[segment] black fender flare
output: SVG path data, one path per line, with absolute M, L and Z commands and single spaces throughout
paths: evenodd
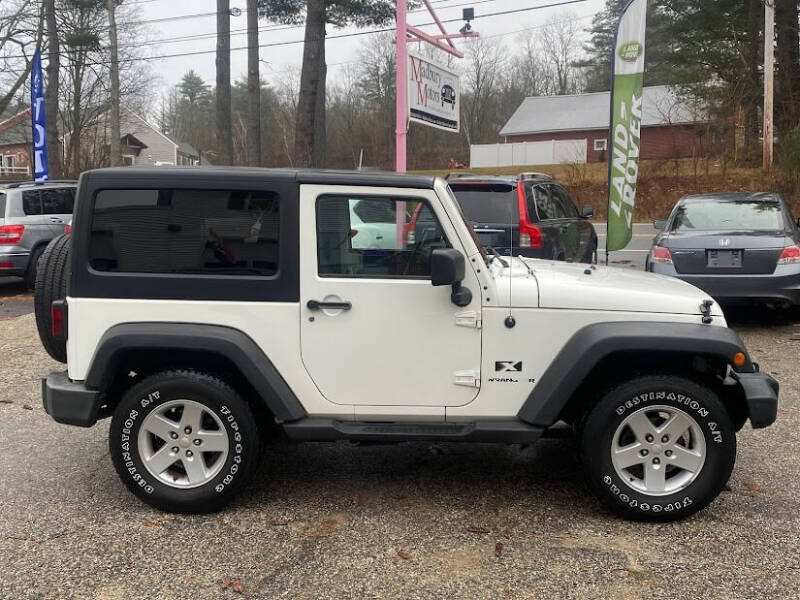
M 726 327 L 686 323 L 650 322 L 604 322 L 586 326 L 579 330 L 569 339 L 539 380 L 518 413 L 519 419 L 532 425 L 549 426 L 556 422 L 567 403 L 596 365 L 606 358 L 618 352 L 673 352 L 705 357 L 719 358 L 732 366 L 734 355 L 740 352 L 745 355 L 745 363 L 735 369 L 740 373 L 754 373 L 754 367 L 742 341 L 736 332 Z
M 221 356 L 231 361 L 241 372 L 273 415 L 279 421 L 294 421 L 306 417 L 306 412 L 299 400 L 270 360 L 253 340 L 240 330 L 225 326 L 187 323 L 155 322 L 122 323 L 111 327 L 103 335 L 95 351 L 85 382 L 86 388 L 98 390 L 102 388 L 109 373 L 115 372 L 117 359 L 126 351 L 154 349 L 179 351 L 183 350 L 202 351 Z

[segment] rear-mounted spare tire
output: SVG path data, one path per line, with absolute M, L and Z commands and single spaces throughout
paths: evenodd
M 34 303 L 36 323 L 40 339 L 47 353 L 54 359 L 63 363 L 67 363 L 66 336 L 62 339 L 57 339 L 53 336 L 51 308 L 52 302 L 67 297 L 68 287 L 71 271 L 71 235 L 64 234 L 52 239 L 40 257 L 36 275 L 34 291 Z

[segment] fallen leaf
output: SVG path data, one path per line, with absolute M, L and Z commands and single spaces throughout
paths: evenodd
M 498 541 L 495 546 L 494 553 L 496 557 L 500 557 L 502 554 L 504 546 L 503 543 Z
M 490 530 L 482 527 L 474 526 L 469 526 L 466 530 L 472 533 L 485 534 L 490 532 Z
M 510 538 L 511 536 L 511 532 L 507 527 L 505 530 L 504 528 L 503 534 L 506 538 Z
M 0 399 L 0 403 L 5 404 L 12 404 L 15 402 L 12 400 L 4 399 Z
M 220 589 L 224 590 L 231 586 L 232 581 L 230 577 L 226 577 L 224 578 L 223 578 L 219 585 Z
M 233 591 L 240 594 L 244 593 L 244 587 L 243 583 L 239 580 L 237 579 L 232 583 L 232 587 Z
M 284 526 L 288 524 L 288 522 L 275 518 L 269 520 L 269 525 L 274 527 L 279 526 Z
M 747 482 L 743 482 L 743 485 L 748 491 L 753 492 L 759 492 L 763 490 L 758 485 L 751 483 Z
M 401 559 L 405 560 L 409 560 L 410 558 L 410 554 L 402 550 L 398 550 L 397 554 Z
M 33 410 L 33 407 L 31 405 L 25 404 L 22 407 L 23 409 L 28 410 Z
M 165 525 L 172 518 L 168 517 L 163 517 L 151 520 L 143 521 L 143 525 L 147 527 L 157 527 L 155 526 L 161 527 Z

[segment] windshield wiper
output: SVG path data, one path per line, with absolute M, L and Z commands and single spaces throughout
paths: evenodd
M 509 265 L 498 251 L 494 247 L 490 246 L 485 246 L 485 248 L 492 256 L 492 258 L 497 258 L 500 263 L 503 267 L 508 268 Z

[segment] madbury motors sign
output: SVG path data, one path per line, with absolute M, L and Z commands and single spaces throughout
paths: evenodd
M 409 65 L 408 72 L 410 77 L 409 94 L 409 100 L 410 120 L 454 132 L 458 132 L 460 124 L 460 84 L 459 77 L 455 72 L 416 53 L 408 52 Z

